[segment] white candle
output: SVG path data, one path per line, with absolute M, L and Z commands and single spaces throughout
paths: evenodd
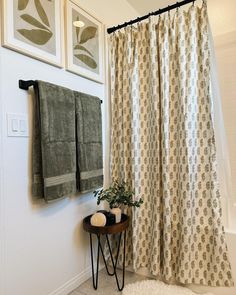
M 90 220 L 91 225 L 96 226 L 105 226 L 106 224 L 106 216 L 102 213 L 96 213 L 93 215 L 92 216 Z
M 121 209 L 119 208 L 112 208 L 110 211 L 111 213 L 115 215 L 116 223 L 119 223 L 121 220 Z

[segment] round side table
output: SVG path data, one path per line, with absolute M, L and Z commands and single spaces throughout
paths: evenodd
M 90 222 L 91 215 L 84 218 L 83 222 L 83 226 L 84 230 L 90 234 L 90 240 L 91 260 L 92 268 L 93 286 L 96 291 L 98 284 L 98 278 L 99 260 L 100 250 L 102 255 L 108 276 L 115 276 L 117 285 L 119 291 L 122 291 L 124 287 L 125 275 L 125 269 L 126 239 L 126 230 L 129 225 L 129 217 L 122 213 L 121 222 L 111 225 L 102 227 L 92 226 Z M 123 258 L 122 279 L 121 285 L 119 282 L 117 274 L 117 264 L 120 251 L 121 240 L 122 238 L 122 234 L 124 234 Z M 112 272 L 109 271 L 105 257 L 104 252 L 101 245 L 101 236 L 105 236 L 106 239 L 113 269 Z M 117 252 L 114 260 L 111 247 L 108 236 L 110 234 L 119 234 L 119 238 Z M 92 238 L 92 234 L 96 235 L 98 244 L 97 253 L 96 278 L 95 276 L 94 269 L 93 247 Z

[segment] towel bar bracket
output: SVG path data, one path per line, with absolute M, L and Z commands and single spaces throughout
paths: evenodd
M 28 90 L 30 86 L 31 87 L 32 86 L 37 87 L 37 82 L 32 80 L 25 81 L 23 80 L 19 80 L 19 88 L 24 90 Z

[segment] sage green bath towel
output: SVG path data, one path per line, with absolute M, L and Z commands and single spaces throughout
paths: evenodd
M 34 106 L 33 125 L 33 192 L 33 197 L 43 198 L 48 202 L 67 196 L 74 194 L 76 191 L 76 148 L 75 115 L 75 103 L 74 92 L 69 89 L 38 80 L 38 89 L 35 94 Z
M 101 106 L 101 102 L 99 98 L 93 96 L 78 92 L 74 92 L 75 98 L 76 113 L 76 117 L 77 151 L 77 164 L 78 170 L 77 179 L 77 183 L 79 191 L 84 192 L 90 191 L 103 186 L 103 163 L 102 140 L 102 125 Z

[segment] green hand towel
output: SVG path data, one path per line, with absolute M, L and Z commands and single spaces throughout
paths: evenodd
M 90 191 L 103 186 L 103 164 L 102 141 L 102 125 L 101 106 L 101 102 L 99 98 L 93 96 L 78 92 L 74 92 L 75 100 L 76 113 L 76 117 L 77 151 L 77 167 L 78 165 L 77 184 L 78 188 L 81 192 L 85 192 Z
M 38 81 L 38 89 L 35 94 L 34 106 L 33 125 L 33 186 L 32 188 L 34 197 L 43 198 L 48 202 L 67 196 L 74 194 L 76 191 L 76 143 L 75 120 L 75 102 L 74 93 L 72 90 L 42 81 Z

